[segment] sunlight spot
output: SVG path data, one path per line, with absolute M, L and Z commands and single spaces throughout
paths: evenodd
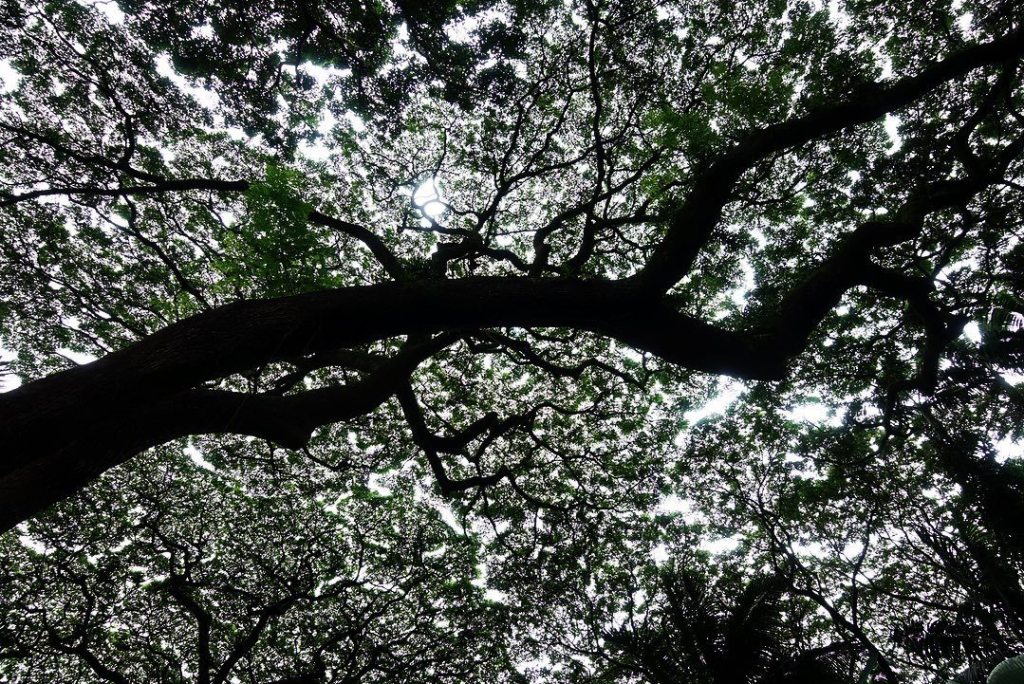
M 488 574 L 486 565 L 481 562 L 476 564 L 476 575 L 470 582 L 470 584 L 478 588 L 485 589 L 487 588 L 487 582 Z
M 658 512 L 672 514 L 679 513 L 683 514 L 692 512 L 693 508 L 693 502 L 682 498 L 675 494 L 671 494 L 662 498 L 658 505 Z
M 884 55 L 880 55 L 878 51 L 876 51 L 876 56 L 878 56 L 881 67 L 881 71 L 880 78 L 884 80 L 891 78 L 894 72 L 893 69 L 893 65 L 891 57 Z
M 99 11 L 107 20 L 111 25 L 118 25 L 124 22 L 125 14 L 120 8 L 115 0 L 86 0 L 83 4 L 90 6 Z
M 381 481 L 384 475 L 380 473 L 371 473 L 367 480 L 367 488 L 376 494 L 381 496 L 388 497 L 393 494 L 393 490 L 383 484 Z
M 17 355 L 14 351 L 4 348 L 2 339 L 0 339 L 0 393 L 7 392 L 15 389 L 22 384 L 22 380 L 20 376 L 7 369 L 5 365 L 15 359 Z
M 298 68 L 305 74 L 313 78 L 317 85 L 321 86 L 329 84 L 333 80 L 343 79 L 351 75 L 351 69 L 320 65 L 307 61 L 301 63 Z
M 94 355 L 73 350 L 65 347 L 57 348 L 57 353 L 78 365 L 84 365 L 92 362 L 99 358 Z
M 811 402 L 796 405 L 784 413 L 789 419 L 797 422 L 838 427 L 842 422 L 842 412 L 820 402 Z
M 981 343 L 982 338 L 979 326 L 977 322 L 971 321 L 964 326 L 963 335 L 971 342 L 976 345 Z
M 671 558 L 666 544 L 662 543 L 654 547 L 651 553 L 651 557 L 657 565 L 663 565 Z
M 736 550 L 739 547 L 742 537 L 738 534 L 734 536 L 700 542 L 699 548 L 713 555 L 717 555 L 726 554 Z
M 17 539 L 25 548 L 40 554 L 45 555 L 52 552 L 54 550 L 35 538 L 29 535 L 29 526 L 24 523 L 17 525 L 17 531 L 20 532 Z
M 820 542 L 812 541 L 813 542 L 804 543 L 798 542 L 793 545 L 793 550 L 797 555 L 804 556 L 809 556 L 821 558 L 825 557 L 827 554 L 824 547 Z
M 740 397 L 744 389 L 744 385 L 734 380 L 724 378 L 719 380 L 717 393 L 708 401 L 699 407 L 688 411 L 682 416 L 688 424 L 693 424 L 712 416 L 724 414 L 727 409 Z
M 190 459 L 193 463 L 206 470 L 213 472 L 217 472 L 217 468 L 203 457 L 202 453 L 194 446 L 190 445 L 185 448 L 184 452 Z
M 448 545 L 442 544 L 436 548 L 425 552 L 421 555 L 426 558 L 438 558 L 442 556 L 446 553 L 448 549 Z
M 345 117 L 350 124 L 353 130 L 358 133 L 366 130 L 366 126 L 364 120 L 356 113 L 350 110 L 346 112 Z
M 829 19 L 834 22 L 837 27 L 844 28 L 851 24 L 851 18 L 850 14 L 846 12 L 839 0 L 830 0 L 828 5 Z
M 302 155 L 311 160 L 319 162 L 328 160 L 332 153 L 331 147 L 320 142 L 315 144 L 311 144 L 304 140 L 299 143 L 298 148 Z
M 746 306 L 748 299 L 748 294 L 755 288 L 755 273 L 753 268 L 748 259 L 742 259 L 739 264 L 741 273 L 741 282 L 727 293 L 735 306 L 742 310 Z
M 461 534 L 465 532 L 465 528 L 455 515 L 449 506 L 439 502 L 434 502 L 433 504 L 443 521 L 453 530 Z
M 1024 374 L 1014 371 L 1006 371 L 1001 374 L 1004 381 L 1011 386 L 1015 386 L 1024 382 Z
M 899 130 L 901 123 L 900 119 L 893 115 L 887 114 L 885 118 L 884 125 L 885 131 L 890 140 L 891 146 L 885 153 L 891 155 L 900 150 L 903 143 Z
M 418 185 L 413 192 L 411 198 L 413 206 L 420 210 L 426 216 L 435 220 L 441 217 L 445 212 L 445 208 L 440 190 L 437 181 L 433 178 L 429 178 Z
M 842 549 L 842 556 L 849 560 L 854 560 L 861 554 L 864 549 L 864 545 L 863 542 L 857 541 L 850 542 Z
M 209 39 L 214 37 L 214 28 L 208 21 L 202 25 L 192 27 L 192 38 L 204 38 Z
M 187 79 L 175 70 L 169 54 L 164 53 L 157 56 L 155 61 L 157 73 L 169 79 L 182 91 L 191 96 L 203 107 L 207 109 L 215 109 L 219 103 L 219 96 L 214 91 L 192 85 Z
M 970 35 L 972 31 L 974 18 L 973 13 L 967 12 L 957 19 L 956 23 L 961 32 L 965 37 Z
M 17 88 L 22 77 L 20 73 L 15 70 L 12 65 L 10 59 L 2 59 L 0 62 L 0 94 L 7 94 L 12 92 Z
M 996 458 L 997 462 L 1002 463 L 1008 460 L 1019 460 L 1024 459 L 1024 440 L 1016 440 L 1009 436 L 1002 439 L 992 442 L 996 452 Z

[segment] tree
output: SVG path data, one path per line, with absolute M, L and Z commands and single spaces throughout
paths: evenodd
M 7 622 L 0 632 L 0 657 L 12 658 L 15 681 L 321 682 L 329 671 L 335 681 L 439 681 L 454 672 L 466 679 L 508 681 L 509 668 L 499 636 L 508 628 L 504 607 L 484 601 L 472 584 L 476 547 L 458 536 L 428 506 L 393 507 L 399 497 L 383 497 L 363 489 L 339 511 L 326 511 L 315 495 L 332 489 L 314 485 L 299 464 L 283 469 L 259 491 L 250 479 L 244 491 L 236 479 L 208 471 L 197 474 L 186 456 L 166 452 L 158 471 L 124 482 L 145 505 L 126 516 L 110 515 L 103 529 L 74 523 L 82 509 L 67 508 L 58 534 L 40 536 L 32 549 L 11 536 L 4 537 L 5 568 L 0 576 Z M 457 619 L 471 620 L 477 631 L 446 629 Z M 117 490 L 102 492 L 103 505 L 119 504 Z M 282 518 L 303 531 L 299 536 L 277 522 Z M 292 497 L 278 497 L 281 488 L 294 492 Z
M 190 661 L 175 677 L 212 681 L 390 679 L 471 680 L 485 670 L 513 679 L 660 681 L 643 667 L 651 643 L 674 642 L 673 676 L 724 678 L 715 630 L 760 600 L 775 637 L 748 676 L 793 676 L 802 666 L 844 677 L 917 680 L 995 664 L 1024 646 L 1024 475 L 995 448 L 1022 439 L 1022 201 L 1024 15 L 1015 3 L 775 2 L 641 1 L 414 3 L 54 2 L 4 5 L 0 218 L 0 342 L 19 385 L 0 396 L 0 513 L 10 565 L 2 590 L 13 621 L 0 648 L 26 682 L 31 667 L 88 681 L 171 677 L 168 661 Z M 315 613 L 344 622 L 381 600 L 379 622 L 348 626 L 344 645 Z M 698 422 L 691 411 L 728 386 L 738 395 L 726 414 Z M 422 554 L 447 544 L 436 510 L 460 530 L 467 550 Z M 231 570 L 273 538 L 276 562 Z M 128 646 L 188 623 L 195 637 Z M 447 589 L 440 566 L 464 578 L 478 564 L 478 583 Z M 363 551 L 379 581 L 353 575 L 351 555 Z M 737 545 L 732 553 L 694 551 L 722 537 Z M 704 655 L 684 622 L 705 620 Z M 403 586 L 400 601 L 383 599 L 373 582 Z M 683 608 L 676 585 L 704 585 Z M 398 537 L 427 535 L 421 550 L 403 549 Z M 643 616 L 643 630 L 625 630 L 622 617 Z M 832 417 L 805 421 L 814 405 Z

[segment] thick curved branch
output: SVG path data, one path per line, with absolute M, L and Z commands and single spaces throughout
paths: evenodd
M 991 181 L 989 177 L 936 184 L 907 203 L 889 224 L 867 223 L 854 232 L 820 268 L 785 298 L 773 319 L 747 331 L 723 330 L 677 311 L 659 295 L 687 270 L 714 226 L 737 178 L 745 169 L 766 155 L 870 119 L 913 101 L 936 86 L 980 66 L 1009 59 L 1024 50 L 1016 35 L 967 49 L 924 70 L 921 74 L 875 89 L 857 101 L 840 103 L 751 134 L 707 169 L 673 220 L 665 239 L 639 277 L 623 281 L 478 277 L 399 282 L 308 293 L 276 299 L 241 301 L 185 319 L 97 361 L 26 384 L 0 397 L 0 441 L 7 449 L 0 464 L 0 489 L 5 494 L 3 519 L 9 526 L 43 505 L 66 496 L 105 469 L 150 446 L 184 435 L 231 429 L 265 435 L 284 444 L 301 444 L 306 427 L 348 415 L 338 387 L 296 396 L 239 397 L 195 390 L 203 383 L 263 366 L 405 335 L 417 336 L 500 327 L 563 327 L 609 337 L 688 369 L 751 379 L 783 378 L 786 360 L 805 348 L 810 334 L 847 289 L 863 279 L 872 249 L 913 238 L 927 213 L 965 201 Z M 106 191 L 116 193 L 160 191 L 220 182 L 188 179 L 157 186 Z M 31 482 L 39 496 L 32 504 L 12 503 Z M 365 411 L 383 399 L 369 391 L 352 404 Z M 291 433 L 280 420 L 298 412 L 309 411 Z M 1020 139 L 995 160 L 1004 165 L 1020 151 Z M 244 181 L 222 181 L 243 190 Z
M 484 438 L 473 455 L 466 456 L 474 465 L 478 466 L 484 452 L 495 440 L 514 428 L 532 424 L 539 412 L 545 408 L 558 408 L 548 403 L 537 405 L 525 414 L 511 416 L 499 422 L 495 413 L 488 413 L 457 434 L 449 436 L 439 436 L 432 433 L 427 426 L 422 412 L 411 386 L 405 386 L 397 394 L 401 407 L 412 432 L 414 441 L 423 450 L 442 495 L 453 497 L 472 489 L 478 490 L 473 501 L 487 489 L 505 479 L 517 495 L 536 508 L 567 510 L 566 508 L 538 498 L 522 488 L 513 469 L 506 465 L 502 465 L 489 475 L 478 475 L 465 478 L 451 479 L 438 453 L 461 453 L 472 440 L 484 434 Z M 529 460 L 523 459 L 519 465 L 524 466 Z
M 910 284 L 903 279 L 899 282 L 890 274 L 883 274 L 871 260 L 872 252 L 881 247 L 892 246 L 911 240 L 920 234 L 924 221 L 929 214 L 965 203 L 987 186 L 988 178 L 967 178 L 959 180 L 931 183 L 913 194 L 893 215 L 893 220 L 886 222 L 870 221 L 862 224 L 842 240 L 830 256 L 821 262 L 815 270 L 785 296 L 769 321 L 760 324 L 751 332 L 783 358 L 792 358 L 804 349 L 812 332 L 838 303 L 847 290 L 858 284 L 872 284 L 883 290 L 888 289 L 912 300 L 920 307 L 926 307 L 927 295 L 922 301 L 920 292 L 908 290 Z
M 757 353 L 747 336 L 715 327 L 678 313 L 662 302 L 640 299 L 630 282 L 527 280 L 516 278 L 466 278 L 409 283 L 391 283 L 302 294 L 283 298 L 237 302 L 181 321 L 99 360 L 24 385 L 0 397 L 0 441 L 8 448 L 0 465 L 0 476 L 37 454 L 53 451 L 93 424 L 149 406 L 206 382 L 273 362 L 404 335 L 497 327 L 569 327 L 609 336 L 691 369 L 754 378 L 780 377 L 783 370 L 776 359 Z
M 51 642 L 57 650 L 74 655 L 81 659 L 87 665 L 91 671 L 103 681 L 109 682 L 112 684 L 131 684 L 131 681 L 121 673 L 107 666 L 83 643 L 70 647 L 57 642 Z
M 654 292 L 666 292 L 688 272 L 716 226 L 739 178 L 755 164 L 771 155 L 876 119 L 912 103 L 938 87 L 983 66 L 1003 63 L 1024 55 L 1024 32 L 1018 31 L 994 41 L 969 47 L 932 64 L 916 75 L 899 79 L 889 85 L 869 84 L 862 88 L 849 99 L 814 110 L 806 114 L 751 132 L 707 166 L 672 219 L 666 236 L 638 275 L 639 279 Z

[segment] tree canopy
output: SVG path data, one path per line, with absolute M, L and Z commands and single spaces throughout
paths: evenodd
M 0 0 L 0 530 L 0 680 L 15 682 L 194 683 L 487 682 L 576 684 L 970 682 L 1012 675 L 1024 638 L 1024 5 L 1006 0 L 600 0 L 342 1 Z

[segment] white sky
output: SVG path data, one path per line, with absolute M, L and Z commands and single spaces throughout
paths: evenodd
M 11 59 L 0 59 L 0 94 L 6 94 L 12 92 L 17 86 L 20 79 L 20 74 L 12 68 Z

